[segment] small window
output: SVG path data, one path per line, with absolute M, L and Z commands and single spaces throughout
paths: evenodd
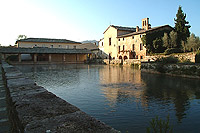
M 140 56 L 140 59 L 143 59 L 143 56 Z
M 59 48 L 61 48 L 61 45 L 59 45 Z
M 140 35 L 140 38 L 142 38 L 142 35 Z
M 37 47 L 37 44 L 35 44 L 34 47 Z
M 76 46 L 74 46 L 74 49 L 76 49 Z
M 117 40 L 120 41 L 120 39 Z
M 124 37 L 123 40 L 124 42 Z
M 120 45 L 118 48 L 118 52 L 120 52 Z
M 133 43 L 132 47 L 132 51 L 136 50 L 135 49 L 135 45 Z
M 140 50 L 143 50 L 143 45 L 144 44 L 140 43 Z
M 111 38 L 109 38 L 109 46 L 111 46 Z
M 125 45 L 123 45 L 123 52 L 125 49 Z
M 103 43 L 102 41 L 102 45 L 103 47 Z
M 134 36 L 132 36 L 132 39 L 134 39 Z
M 51 45 L 51 48 L 53 48 L 53 45 Z

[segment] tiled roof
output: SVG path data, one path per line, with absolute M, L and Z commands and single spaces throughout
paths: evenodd
M 132 27 L 124 27 L 120 26 L 110 25 L 113 27 L 117 29 L 117 30 L 130 31 L 136 31 L 136 28 Z
M 157 30 L 161 28 L 168 27 L 172 29 L 174 29 L 170 26 L 168 25 L 164 25 L 162 26 L 154 27 L 150 29 L 146 30 L 140 30 L 137 32 L 135 32 L 123 35 L 118 36 L 117 38 L 125 37 L 134 35 L 146 33 Z
M 99 47 L 92 43 L 85 43 L 83 44 L 82 44 L 78 46 L 77 45 L 77 49 L 84 49 L 93 50 L 97 50 L 98 48 Z
M 18 42 L 39 42 L 54 43 L 69 43 L 82 44 L 80 42 L 70 41 L 72 40 L 61 39 L 57 39 L 43 38 L 28 38 L 26 39 L 21 39 L 16 41 L 16 45 Z
M 118 30 L 127 31 L 132 31 L 132 32 L 136 31 L 136 28 L 132 27 L 126 27 L 120 26 L 110 25 L 104 32 L 104 33 L 111 27 L 113 27 Z

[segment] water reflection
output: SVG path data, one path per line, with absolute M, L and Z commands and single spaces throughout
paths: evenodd
M 152 98 L 153 99 L 160 101 L 162 101 L 162 103 L 169 103 L 167 102 L 173 103 L 176 111 L 176 116 L 179 122 L 185 117 L 186 117 L 186 113 L 187 111 L 190 107 L 190 102 L 191 100 L 196 98 L 197 99 L 199 98 L 200 86 L 199 88 L 200 84 L 199 80 L 195 80 L 182 78 L 176 77 L 172 77 L 160 75 L 155 75 L 144 73 L 142 75 L 142 79 L 146 84 L 146 88 L 144 94 L 151 103 Z
M 131 101 L 138 102 L 142 102 L 140 103 L 144 106 L 147 106 L 146 99 L 141 99 L 142 96 L 144 96 L 144 90 L 143 92 L 144 83 L 141 79 L 141 71 L 135 69 L 131 69 L 130 67 L 109 66 L 105 69 L 100 69 L 99 73 L 100 77 L 101 86 L 102 86 L 103 93 L 107 99 L 110 103 L 108 104 L 112 107 L 114 107 L 116 103 L 131 102 Z
M 108 66 L 83 65 L 68 64 L 70 65 L 52 65 L 18 66 L 26 75 L 35 80 L 37 84 L 43 86 L 50 91 L 62 98 L 78 107 L 82 110 L 89 114 L 123 132 L 129 131 L 130 132 L 145 132 L 150 120 L 156 116 L 156 115 L 164 119 L 169 114 L 174 126 L 174 132 L 196 132 L 200 130 L 199 123 L 200 113 L 200 84 L 199 80 L 174 77 L 144 73 L 139 70 L 136 70 L 130 67 Z

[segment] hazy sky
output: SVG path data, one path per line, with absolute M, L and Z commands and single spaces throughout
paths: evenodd
M 111 24 L 116 25 L 136 27 L 137 25 L 141 27 L 141 19 L 148 17 L 150 18 L 150 23 L 153 27 L 168 24 L 174 27 L 174 19 L 176 15 L 179 5 L 181 5 L 184 12 L 187 15 L 186 20 L 188 20 L 191 26 L 190 31 L 196 35 L 200 37 L 200 16 L 199 18 L 200 10 L 199 11 L 200 4 L 200 0 L 0 0 L 0 45 L 14 45 L 18 35 L 22 34 L 28 37 L 42 38 L 50 38 L 67 39 L 76 41 L 93 40 L 93 39 L 98 40 L 103 37 L 103 33 L 107 27 Z

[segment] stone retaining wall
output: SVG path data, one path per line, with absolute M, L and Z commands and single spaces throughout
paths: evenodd
M 74 106 L 53 94 L 53 93 L 49 92 L 44 88 L 35 84 L 33 81 L 23 75 L 19 70 L 12 66 L 2 61 L 3 70 L 5 74 L 4 76 L 7 83 L 7 88 L 10 93 L 8 99 L 10 99 L 10 106 L 13 117 L 11 115 L 11 121 L 15 121 L 13 125 L 15 125 L 16 131 L 30 133 L 43 133 L 47 132 L 54 133 L 60 132 L 64 133 L 79 132 L 91 132 L 89 133 L 97 132 L 102 133 L 119 132 L 114 129 L 95 119 L 85 113 L 78 108 Z
M 171 76 L 178 76 L 190 78 L 199 78 L 200 80 L 200 65 L 190 64 L 192 65 L 188 64 L 168 64 L 152 63 L 142 63 L 141 65 L 141 69 L 143 72 L 158 73 L 164 73 Z
M 180 61 L 182 61 L 186 60 L 184 61 L 189 60 L 191 62 L 195 62 L 195 53 L 191 52 L 189 53 L 178 53 L 170 55 L 160 55 L 150 56 L 146 56 L 146 60 L 153 61 L 157 60 L 158 58 L 162 58 L 163 56 L 163 58 L 171 56 L 177 57 Z
M 108 64 L 119 65 L 129 65 L 136 64 L 140 64 L 142 60 L 134 59 L 128 59 L 124 60 L 120 59 L 108 60 L 110 59 L 104 59 L 104 63 L 108 65 Z

